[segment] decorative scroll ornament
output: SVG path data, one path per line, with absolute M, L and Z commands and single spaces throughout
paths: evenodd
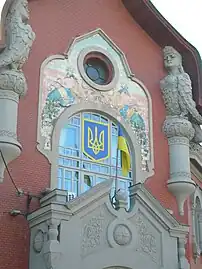
M 103 231 L 104 229 L 104 215 L 102 211 L 96 216 L 94 216 L 86 223 L 85 223 L 82 229 L 82 237 L 81 250 L 82 256 L 86 256 L 87 255 L 100 245 Z
M 158 263 L 160 259 L 161 252 L 160 249 L 160 243 L 150 230 L 146 223 L 145 222 L 143 216 L 139 213 L 136 215 L 135 224 L 138 230 L 138 241 L 139 243 L 137 249 L 138 251 L 143 252 L 150 256 L 154 262 Z
M 35 235 L 33 242 L 33 249 L 36 251 L 34 252 L 40 253 L 44 245 L 45 238 L 43 230 L 39 229 Z

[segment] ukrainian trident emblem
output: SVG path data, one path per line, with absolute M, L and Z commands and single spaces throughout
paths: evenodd
M 83 140 L 82 138 L 83 153 L 92 160 L 97 162 L 108 158 L 109 157 L 110 147 L 109 125 L 109 124 L 93 121 L 88 119 L 84 119 L 83 122 L 83 130 L 82 134 Z

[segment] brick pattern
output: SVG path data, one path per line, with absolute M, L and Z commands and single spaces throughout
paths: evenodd
M 167 192 L 166 181 L 168 178 L 168 153 L 167 142 L 162 133 L 161 126 L 165 117 L 165 112 L 159 86 L 159 81 L 164 75 L 161 52 L 160 48 L 150 38 L 133 20 L 124 7 L 121 0 L 36 0 L 30 2 L 30 9 L 31 23 L 36 35 L 36 40 L 33 46 L 29 60 L 24 68 L 25 73 L 28 80 L 28 93 L 25 98 L 21 100 L 19 107 L 18 137 L 23 147 L 23 151 L 20 157 L 9 166 L 16 183 L 20 188 L 33 193 L 38 193 L 46 187 L 49 187 L 50 177 L 50 166 L 46 158 L 36 150 L 38 101 L 39 79 L 40 66 L 44 59 L 53 54 L 63 53 L 71 43 L 74 38 L 97 28 L 102 28 L 106 33 L 121 49 L 125 54 L 128 60 L 130 66 L 137 78 L 141 80 L 149 90 L 153 101 L 153 128 L 155 155 L 155 176 L 147 180 L 147 186 L 151 191 L 162 203 L 165 207 L 174 210 L 174 214 L 178 217 L 176 207 L 175 199 Z M 29 233 L 26 219 L 21 216 L 11 218 L 7 212 L 14 208 L 18 209 L 25 210 L 26 206 L 26 197 L 16 197 L 14 187 L 6 174 L 4 182 L 0 187 L 0 203 L 1 207 L 0 216 L 1 249 L 0 254 L 0 269 L 11 269 L 15 268 L 28 269 L 29 247 Z M 32 207 L 34 208 L 38 206 L 37 202 L 33 202 Z M 179 219 L 186 223 L 187 216 Z

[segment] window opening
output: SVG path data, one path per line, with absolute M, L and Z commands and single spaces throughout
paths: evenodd
M 99 183 L 111 177 L 115 179 L 116 175 L 117 140 L 118 138 L 118 126 L 113 122 L 99 114 L 85 112 L 76 115 L 70 118 L 65 126 L 61 129 L 59 143 L 59 148 L 57 183 L 58 189 L 63 189 L 68 191 L 69 200 L 74 198 Z M 109 123 L 109 132 L 111 143 L 110 142 L 109 156 L 108 158 L 100 161 L 94 161 L 84 154 L 82 150 L 82 129 L 83 119 L 87 119 L 103 123 Z M 128 188 L 132 183 L 132 172 L 131 168 L 126 178 L 122 176 L 120 153 L 118 154 L 118 185 L 121 190 L 128 192 Z M 115 181 L 111 190 L 111 195 L 114 196 L 115 186 Z
M 91 80 L 95 83 L 99 85 L 106 85 L 110 83 L 112 81 L 114 73 L 113 66 L 110 60 L 103 54 L 99 52 L 91 52 L 85 56 L 83 65 L 87 76 Z

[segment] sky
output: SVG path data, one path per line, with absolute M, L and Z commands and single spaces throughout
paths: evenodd
M 191 0 L 193 1 L 187 0 L 151 0 L 151 1 L 159 11 L 172 25 L 177 31 L 189 41 L 192 45 L 196 47 L 202 58 L 202 32 L 201 28 L 202 22 L 202 0 Z
M 151 0 L 151 1 L 165 18 L 172 24 L 175 29 L 179 32 L 191 43 L 196 47 L 202 58 L 202 31 L 200 25 L 201 18 L 202 14 L 202 0 L 191 0 L 193 1 L 187 0 Z M 0 12 L 4 4 L 6 0 L 0 0 Z

